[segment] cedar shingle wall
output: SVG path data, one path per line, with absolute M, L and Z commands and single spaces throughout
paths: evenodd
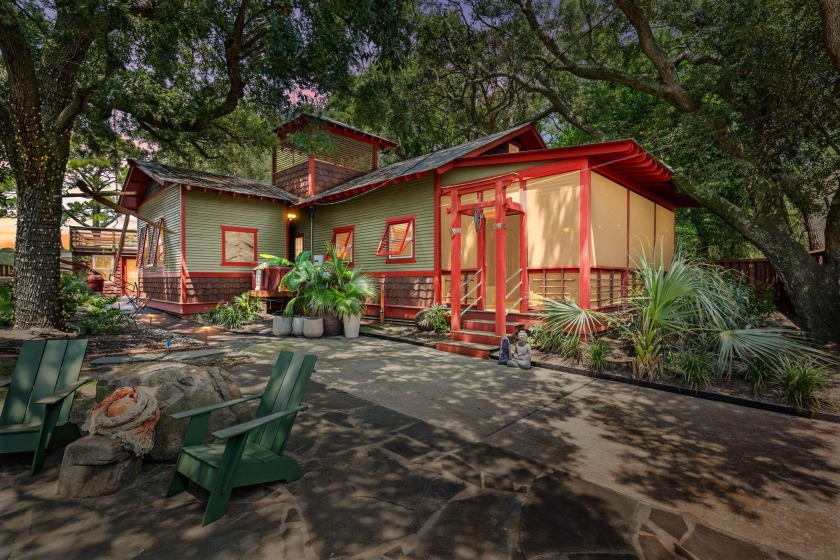
M 319 194 L 335 186 L 360 176 L 366 172 L 364 172 L 333 165 L 315 160 L 315 190 L 314 194 Z
M 186 297 L 187 303 L 230 301 L 234 297 L 251 290 L 251 278 L 199 278 L 189 277 L 186 283 Z
M 152 299 L 179 303 L 180 299 L 180 278 L 176 277 L 153 277 L 141 276 L 139 281 L 141 292 Z
M 304 197 L 308 196 L 308 162 L 304 162 L 274 173 L 272 184 L 298 197 Z
M 395 306 L 428 307 L 433 304 L 433 298 L 434 282 L 432 277 L 420 276 L 406 276 L 404 277 L 385 277 L 385 284 L 386 306 Z

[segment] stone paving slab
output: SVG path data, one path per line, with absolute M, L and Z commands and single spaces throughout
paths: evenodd
M 106 365 L 128 363 L 154 361 L 166 357 L 165 351 L 160 353 L 132 355 L 108 356 L 97 358 L 91 360 L 91 365 Z
M 180 361 L 206 357 L 211 356 L 228 353 L 231 350 L 227 348 L 211 348 L 209 349 L 193 350 L 174 352 L 168 354 L 161 360 L 170 361 Z

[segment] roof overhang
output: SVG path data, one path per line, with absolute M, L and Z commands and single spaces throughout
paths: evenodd
M 294 133 L 300 130 L 306 126 L 313 120 L 321 122 L 332 132 L 368 143 L 375 145 L 381 149 L 395 148 L 400 144 L 388 139 L 371 134 L 331 119 L 325 119 L 315 115 L 305 113 L 293 119 L 274 129 L 274 131 L 278 136 L 282 136 Z

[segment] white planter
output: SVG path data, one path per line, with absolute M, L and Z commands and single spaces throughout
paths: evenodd
M 347 316 L 343 318 L 344 330 L 344 336 L 349 339 L 359 338 L 360 326 L 360 322 L 361 318 L 358 316 Z
M 323 325 L 323 319 L 319 318 L 305 317 L 303 323 L 303 336 L 307 338 L 318 338 L 322 337 L 324 332 Z
M 300 316 L 295 316 L 292 320 L 292 334 L 295 336 L 303 336 L 304 324 L 304 317 Z
M 275 336 L 289 336 L 292 332 L 292 317 L 287 317 L 282 316 L 273 318 L 272 331 Z

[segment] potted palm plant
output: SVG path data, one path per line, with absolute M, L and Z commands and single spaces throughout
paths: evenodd
M 351 269 L 339 257 L 334 247 L 328 245 L 327 249 L 330 259 L 324 266 L 327 272 L 329 286 L 323 294 L 323 309 L 330 311 L 342 319 L 344 327 L 344 334 L 346 338 L 355 338 L 359 337 L 360 321 L 365 309 L 365 303 L 367 299 L 376 297 L 377 291 L 370 279 L 363 271 L 357 268 Z
M 321 267 L 312 262 L 310 251 L 305 251 L 298 255 L 294 263 L 287 261 L 293 268 L 282 277 L 279 287 L 295 294 L 285 307 L 285 317 L 292 317 L 292 334 L 296 336 L 305 336 L 305 330 L 309 332 L 309 337 L 319 337 L 323 332 L 323 324 L 320 318 L 314 316 L 320 308 L 325 284 Z M 305 329 L 308 318 L 309 328 Z

